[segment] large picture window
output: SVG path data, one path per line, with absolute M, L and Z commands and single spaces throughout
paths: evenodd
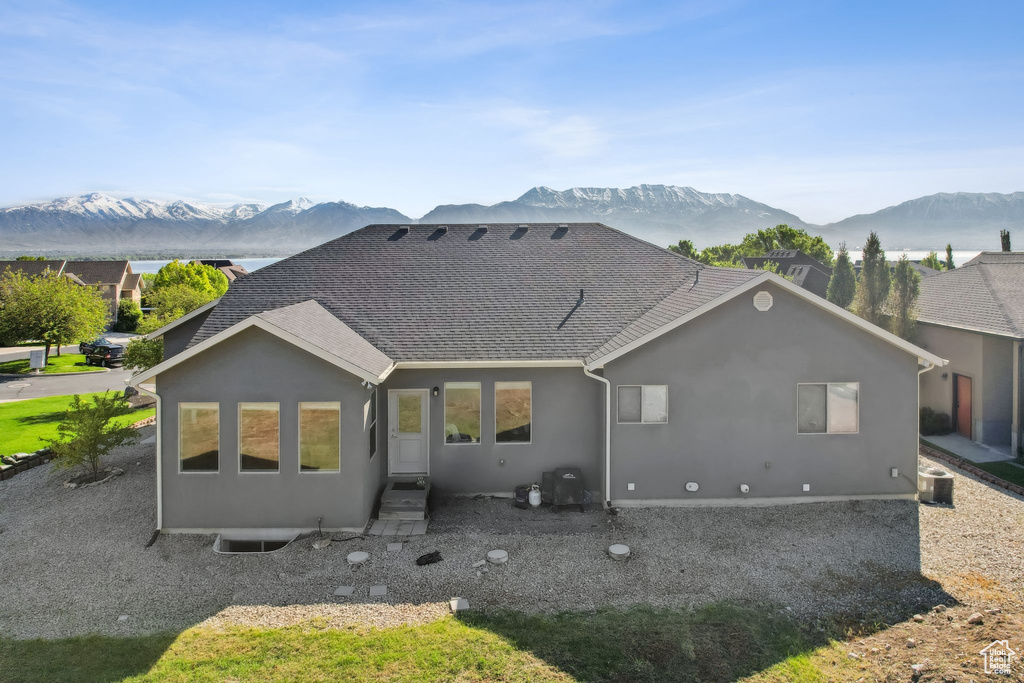
M 528 381 L 519 382 L 495 382 L 495 443 L 531 443 L 532 403 L 532 383 Z
M 445 442 L 449 444 L 479 444 L 481 431 L 481 384 L 477 382 L 446 382 L 444 401 Z
M 181 472 L 219 472 L 219 403 L 179 403 L 179 437 L 178 441 L 179 451 L 179 466 Z
M 798 383 L 798 433 L 807 434 L 853 434 L 859 432 L 859 383 Z
M 280 411 L 278 403 L 266 402 L 239 402 L 239 468 L 241 472 L 279 472 L 279 437 Z
M 667 385 L 619 385 L 617 389 L 617 421 L 621 424 L 662 424 L 667 423 Z
M 339 472 L 341 464 L 341 407 L 339 402 L 300 402 L 299 407 L 299 456 L 300 470 L 304 472 Z

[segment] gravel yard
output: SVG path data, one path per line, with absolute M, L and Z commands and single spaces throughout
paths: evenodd
M 71 492 L 45 465 L 0 483 L 0 573 L 6 579 L 0 605 L 0 633 L 14 637 L 59 637 L 90 632 L 123 635 L 182 629 L 199 623 L 274 626 L 316 619 L 325 625 L 422 623 L 445 615 L 450 597 L 467 597 L 473 608 L 508 608 L 526 611 L 584 610 L 641 603 L 670 607 L 693 606 L 727 599 L 787 606 L 798 616 L 877 612 L 900 618 L 943 601 L 986 599 L 978 590 L 1018 603 L 1024 595 L 1021 560 L 1024 555 L 1024 501 L 965 476 L 957 476 L 957 508 L 920 507 L 910 501 L 878 501 L 782 506 L 773 508 L 627 509 L 617 514 L 515 510 L 508 500 L 457 500 L 436 504 L 428 535 L 407 538 L 401 551 L 386 551 L 394 537 L 347 538 L 350 534 L 336 534 L 334 544 L 318 552 L 306 538 L 270 555 L 223 556 L 212 553 L 213 537 L 168 535 L 146 549 L 154 524 L 154 445 L 136 445 L 112 456 L 108 462 L 127 471 L 105 485 Z M 495 547 L 509 551 L 509 562 L 479 575 L 473 565 Z M 604 551 L 611 543 L 627 543 L 635 555 L 625 563 L 611 560 Z M 368 563 L 349 568 L 345 556 L 358 549 L 371 554 Z M 444 561 L 419 568 L 413 560 L 436 549 Z M 357 588 L 352 598 L 334 598 L 334 589 L 345 584 Z M 368 598 L 368 587 L 387 584 L 387 598 Z

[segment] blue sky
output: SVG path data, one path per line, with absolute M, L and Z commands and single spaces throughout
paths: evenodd
M 297 196 L 394 207 L 416 218 L 437 204 L 511 200 L 534 185 L 624 187 L 644 182 L 689 185 L 704 191 L 736 192 L 793 212 L 810 222 L 828 222 L 939 191 L 1024 191 L 1024 3 L 870 2 L 557 2 L 417 3 L 11 2 L 0 0 L 0 206 L 98 190 L 121 196 L 194 199 L 208 202 L 277 201 Z

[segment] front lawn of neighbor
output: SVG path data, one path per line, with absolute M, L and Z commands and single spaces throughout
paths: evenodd
M 59 357 L 51 353 L 48 359 L 47 365 L 42 374 L 61 373 L 94 372 L 102 370 L 98 367 L 85 365 L 85 356 L 81 354 L 65 354 Z M 30 359 L 21 359 L 0 363 L 0 374 L 30 374 L 34 372 L 30 367 Z
M 976 467 L 996 476 L 1019 486 L 1024 486 L 1024 468 L 1009 462 L 1004 461 L 1002 462 L 978 463 L 973 463 Z
M 19 452 L 31 452 L 45 446 L 44 438 L 55 438 L 57 427 L 74 397 L 70 395 L 0 403 L 0 454 L 8 455 Z M 147 408 L 116 419 L 122 424 L 131 424 L 156 414 L 154 408 Z M 97 394 L 82 394 L 82 399 L 88 399 Z

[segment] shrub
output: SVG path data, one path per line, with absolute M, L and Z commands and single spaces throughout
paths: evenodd
M 138 437 L 137 430 L 111 422 L 112 418 L 129 414 L 133 410 L 123 395 L 108 393 L 94 396 L 91 404 L 76 394 L 57 430 L 58 438 L 47 440 L 55 458 L 55 468 L 60 469 L 80 468 L 94 479 L 98 479 L 101 459 L 118 446 L 134 442 Z
M 117 320 L 113 329 L 119 332 L 132 332 L 136 331 L 143 314 L 138 304 L 130 299 L 121 299 L 118 306 L 118 313 Z
M 952 431 L 950 415 L 936 411 L 927 407 L 920 408 L 920 434 L 925 436 L 932 435 L 942 435 L 950 433 Z
M 163 338 L 151 339 L 144 337 L 140 337 L 130 341 L 125 350 L 123 362 L 123 366 L 127 369 L 133 370 L 135 374 L 155 366 L 163 360 Z

